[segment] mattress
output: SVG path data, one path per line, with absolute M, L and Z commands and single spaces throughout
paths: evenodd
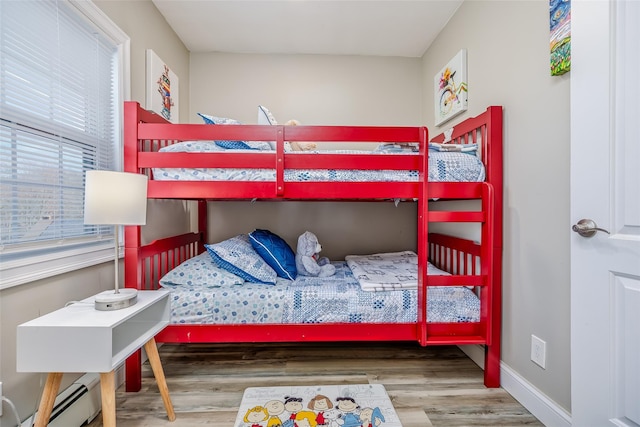
M 171 292 L 171 324 L 270 324 L 307 323 L 409 323 L 417 321 L 417 289 L 407 289 L 371 292 L 362 290 L 357 280 L 345 262 L 334 262 L 336 275 L 326 278 L 299 276 L 294 282 L 279 278 L 274 286 L 246 282 L 242 284 L 214 287 L 184 285 L 167 287 Z M 479 321 L 480 303 L 473 291 L 464 287 L 428 287 L 427 322 L 442 322 L 451 323 Z
M 419 172 L 415 170 L 352 170 L 330 169 L 297 169 L 284 171 L 284 182 L 415 182 L 419 180 Z M 485 167 L 474 151 L 458 152 L 439 151 L 429 149 L 429 168 L 428 179 L 432 182 L 482 182 L 485 178 Z M 159 181 L 276 181 L 276 169 L 202 168 L 153 168 L 153 179 Z M 160 152 L 186 152 L 193 153 L 216 152 L 248 152 L 244 150 L 223 149 L 212 141 L 185 141 L 161 148 Z M 405 155 L 415 154 L 415 152 L 397 152 L 385 150 L 374 151 L 358 150 L 325 150 L 321 151 L 288 152 L 292 155 L 316 153 L 328 154 Z M 257 154 L 269 154 L 273 155 L 274 151 L 266 150 L 251 150 Z

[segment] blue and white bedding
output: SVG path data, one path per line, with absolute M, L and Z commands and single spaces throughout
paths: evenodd
M 327 323 L 331 322 L 358 323 L 392 323 L 415 322 L 417 318 L 417 290 L 411 289 L 372 292 L 364 291 L 345 262 L 335 262 L 336 274 L 328 278 L 300 276 L 293 281 L 278 278 L 274 286 L 245 282 L 241 285 L 209 286 L 197 284 L 165 287 L 171 290 L 171 324 L 240 324 Z M 430 287 L 428 291 L 427 318 L 429 322 L 479 322 L 480 305 L 476 294 L 464 287 Z
M 485 168 L 476 154 L 477 148 L 464 151 L 443 151 L 429 148 L 429 168 L 428 179 L 432 182 L 481 182 L 485 180 Z M 285 170 L 284 181 L 291 182 L 414 182 L 419 180 L 419 171 L 383 170 L 317 170 Z M 202 168 L 153 168 L 153 178 L 158 181 L 275 181 L 276 177 L 275 169 Z M 160 152 L 188 152 L 192 153 L 215 152 L 247 152 L 247 150 L 227 149 L 222 148 L 213 141 L 185 141 L 162 148 Z M 409 150 L 395 150 L 393 144 L 384 144 L 384 148 L 372 151 L 362 150 L 291 151 L 286 154 L 307 154 L 311 153 L 334 154 L 366 154 L 371 155 L 390 154 L 399 155 L 416 154 Z M 254 153 L 259 154 L 275 153 L 270 150 L 250 150 Z

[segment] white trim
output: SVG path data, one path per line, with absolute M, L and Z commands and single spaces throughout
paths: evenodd
M 571 414 L 550 399 L 543 393 L 507 365 L 501 362 L 501 386 L 508 392 L 547 427 L 571 427 Z
M 122 82 L 121 86 L 122 94 L 123 101 L 131 101 L 131 77 L 130 44 L 130 39 L 128 38 L 122 42 L 120 54 L 121 56 L 121 63 L 120 61 L 121 69 Z
M 47 257 L 43 256 L 36 260 L 32 258 L 24 258 L 27 263 L 19 262 L 8 262 L 3 267 L 0 271 L 2 278 L 0 285 L 0 291 L 16 286 L 43 279 L 76 270 L 92 266 L 110 261 L 114 262 L 114 252 L 113 239 L 111 243 L 105 246 L 101 245 L 88 252 L 87 247 L 82 247 L 56 253 L 55 257 L 51 256 Z
M 547 427 L 571 427 L 571 414 L 548 397 L 510 367 L 503 362 L 500 363 L 501 387 L 506 391 Z M 484 365 L 484 347 L 479 345 L 458 346 L 468 357 L 482 368 Z
M 119 44 L 129 39 L 128 35 L 119 28 L 105 13 L 90 0 L 69 0 L 67 1 L 80 12 L 96 26 L 103 31 L 106 36 L 110 38 L 114 43 Z
M 123 80 L 119 83 L 123 102 L 131 99 L 131 92 L 130 41 L 130 37 L 122 30 L 97 6 L 90 0 L 67 0 L 77 11 L 87 18 L 90 22 L 101 30 L 105 36 L 111 39 L 114 43 L 119 45 L 120 67 L 120 76 Z
M 482 369 L 484 369 L 484 346 L 480 345 L 462 345 L 458 346 L 466 355 Z

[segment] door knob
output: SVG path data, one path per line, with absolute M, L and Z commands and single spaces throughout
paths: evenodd
M 595 235 L 599 231 L 606 232 L 604 233 L 611 234 L 607 230 L 597 227 L 597 224 L 593 220 L 589 219 L 582 219 L 572 226 L 572 230 L 578 234 L 583 237 L 591 237 Z

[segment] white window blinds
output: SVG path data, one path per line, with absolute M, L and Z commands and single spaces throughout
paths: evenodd
M 120 89 L 120 45 L 102 32 L 75 7 L 64 0 L 29 0 L 25 1 L 0 1 L 0 257 L 3 267 L 36 256 L 56 257 L 55 253 L 76 249 L 106 242 L 113 237 L 113 227 L 83 225 L 84 174 L 88 170 L 117 170 L 120 162 L 120 123 L 122 99 Z

